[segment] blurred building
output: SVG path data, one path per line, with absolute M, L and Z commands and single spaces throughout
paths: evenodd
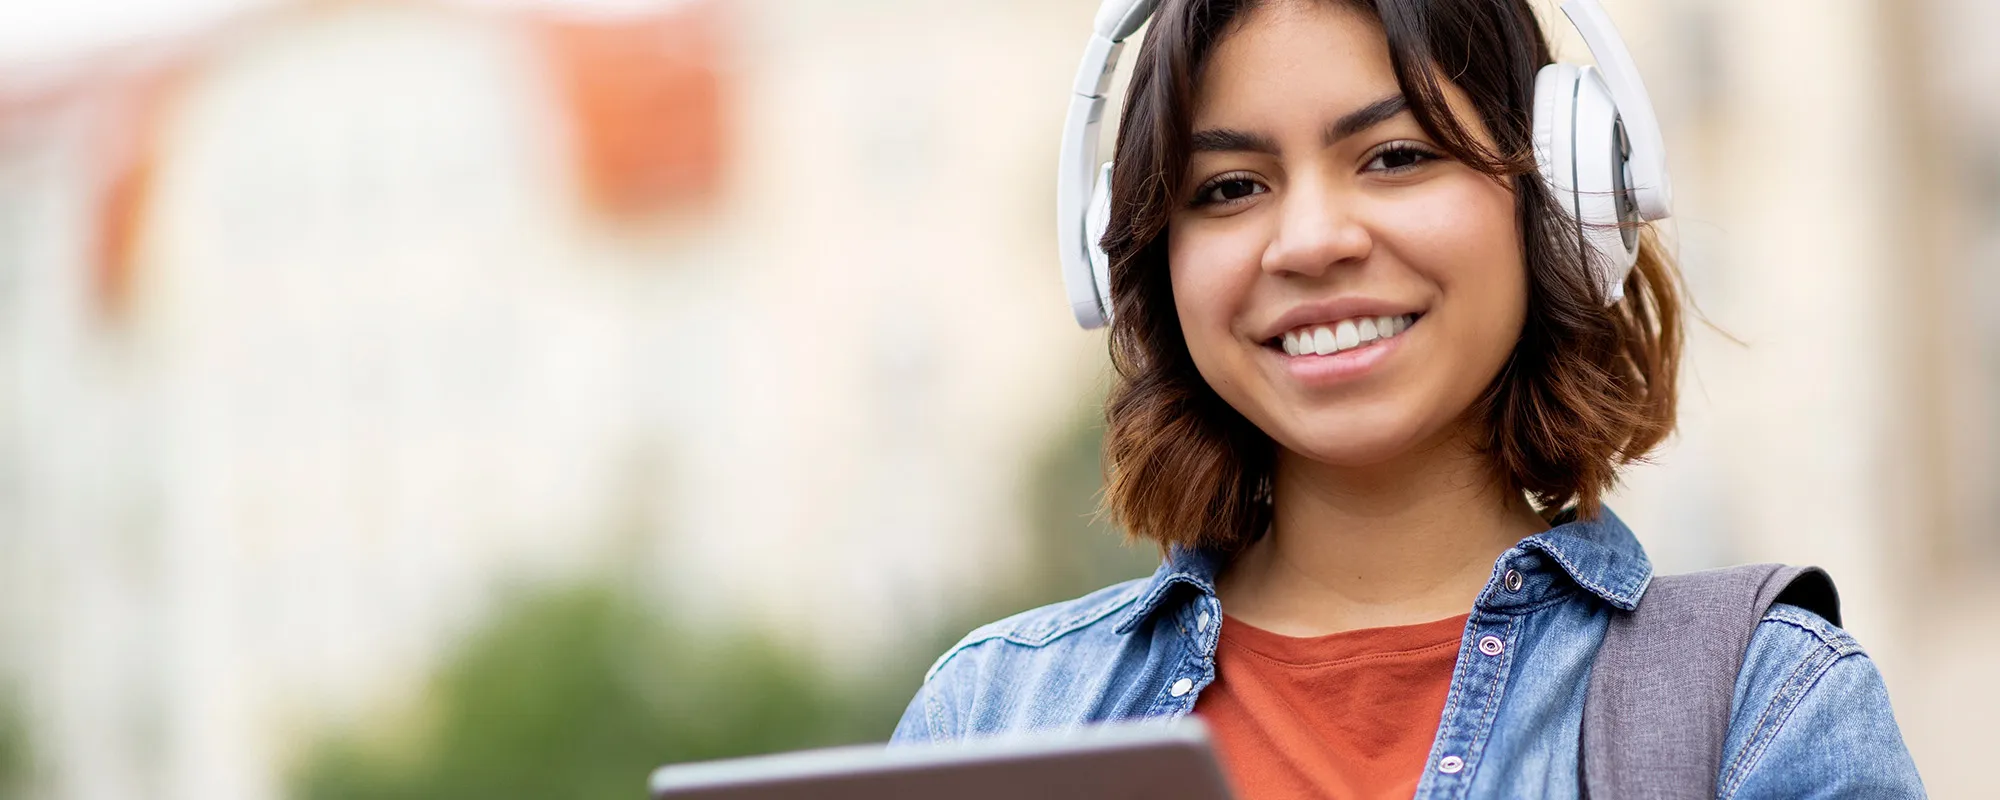
M 1055 123 L 1042 84 L 1058 85 L 1068 56 L 1050 51 L 1040 79 L 983 68 L 1056 40 L 1060 12 L 909 8 L 858 17 L 835 5 L 687 3 L 581 13 L 404 2 L 287 5 L 148 48 L 90 55 L 10 95 L 0 114 L 0 250 L 5 474 L 0 566 L 13 662 L 24 678 L 51 797 L 274 797 L 292 751 L 326 719 L 356 721 L 421 688 L 426 668 L 502 584 L 613 566 L 642 570 L 670 607 L 701 622 L 778 628 L 849 665 L 945 612 L 954 592 L 979 592 L 1011 555 L 1026 461 L 1092 404 L 1092 344 L 1067 330 L 1041 237 L 1050 216 L 1043 169 Z M 931 33 L 970 26 L 987 34 L 960 40 Z M 884 35 L 918 44 L 885 52 Z
M 25 686 L 48 797 L 274 798 L 289 760 L 321 724 L 360 721 L 420 691 L 425 670 L 506 584 L 614 568 L 637 571 L 666 606 L 705 625 L 762 625 L 810 644 L 837 669 L 922 669 L 868 659 L 1017 568 L 1026 464 L 1051 438 L 1091 413 L 1103 385 L 1100 337 L 1075 333 L 1062 303 L 1048 222 L 1061 102 L 1095 3 L 733 0 L 552 6 L 354 0 L 273 4 L 169 37 L 0 71 L 0 630 L 0 664 Z M 2000 19 L 1980 2 L 1610 0 L 1666 120 L 1687 278 L 1704 313 L 1743 344 L 1695 329 L 1680 437 L 1613 500 L 1668 570 L 1768 559 L 1827 565 L 1845 590 L 1850 625 L 1881 661 L 1918 762 L 1939 797 L 1974 792 L 1978 720 L 2000 709 L 1969 689 L 1996 653 L 1976 632 L 1999 620 L 2000 529 L 1990 506 L 2000 448 L 2000 330 L 1979 305 L 2000 290 L 2000 102 L 1986 91 Z

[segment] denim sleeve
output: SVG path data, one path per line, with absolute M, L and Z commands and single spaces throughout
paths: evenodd
M 927 672 L 924 681 L 907 706 L 888 744 L 892 747 L 904 745 L 935 743 L 961 738 L 953 689 L 963 681 L 963 662 L 967 659 L 959 658 L 967 643 L 962 642 L 942 655 Z
M 935 735 L 930 724 L 930 707 L 933 701 L 929 682 L 920 687 L 908 705 L 888 743 L 890 748 L 913 744 L 926 744 L 935 741 Z
M 1924 789 L 1898 728 L 1884 683 L 1875 664 L 1848 633 L 1800 608 L 1775 606 L 1754 635 L 1740 682 L 1718 790 L 1721 800 L 1743 800 L 1865 797 L 1891 799 L 1925 797 Z

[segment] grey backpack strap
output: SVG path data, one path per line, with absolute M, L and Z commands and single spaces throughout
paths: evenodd
M 1588 683 L 1581 734 L 1580 777 L 1585 796 L 1602 800 L 1713 800 L 1715 796 L 1736 682 L 1752 634 L 1770 606 L 1777 601 L 1799 605 L 1839 625 L 1838 599 L 1831 579 L 1818 568 L 1763 564 L 1653 578 L 1633 612 L 1614 611 Z

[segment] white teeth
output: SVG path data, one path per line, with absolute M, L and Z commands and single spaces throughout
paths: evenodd
M 1350 319 L 1339 322 L 1334 332 L 1336 342 L 1340 350 L 1349 349 L 1358 346 L 1360 341 L 1356 324 Z
M 1376 341 L 1395 337 L 1408 329 L 1414 320 L 1414 315 L 1364 317 L 1341 321 L 1333 326 L 1323 325 L 1289 331 L 1282 335 L 1282 348 L 1287 355 L 1295 356 L 1312 355 L 1329 355 Z

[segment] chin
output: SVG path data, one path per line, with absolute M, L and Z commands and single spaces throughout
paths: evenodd
M 1369 415 L 1346 415 L 1323 413 L 1300 421 L 1307 423 L 1286 431 L 1275 432 L 1273 438 L 1280 446 L 1314 462 L 1337 468 L 1358 468 L 1378 465 L 1394 461 L 1417 450 L 1427 441 L 1435 438 L 1435 431 L 1430 431 L 1419 420 L 1411 418 L 1371 419 Z

